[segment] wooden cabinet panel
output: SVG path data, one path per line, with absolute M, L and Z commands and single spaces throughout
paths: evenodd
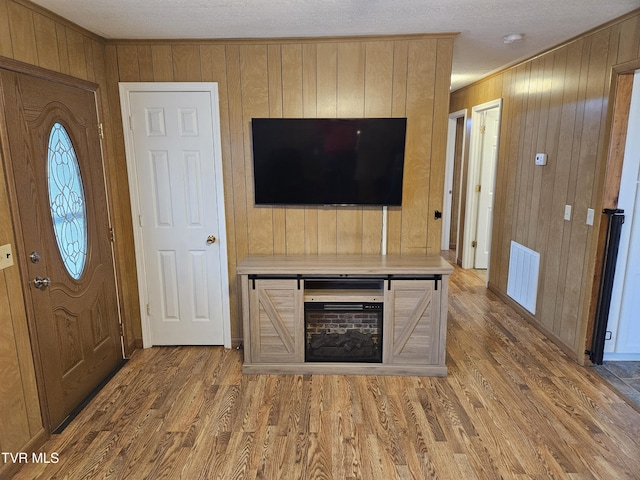
M 252 281 L 249 297 L 250 320 L 253 342 L 245 347 L 250 348 L 252 357 L 255 362 L 302 362 L 304 357 L 303 325 L 303 289 L 299 288 L 297 280 L 278 280 L 264 279 Z
M 440 326 L 440 292 L 435 290 L 436 280 L 393 280 L 390 289 L 385 289 L 384 320 L 385 363 L 392 363 L 434 365 L 438 363 L 439 356 Z

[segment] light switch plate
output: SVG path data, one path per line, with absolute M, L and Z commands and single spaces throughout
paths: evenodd
M 595 213 L 594 209 L 589 208 L 587 209 L 586 224 L 592 226 L 593 226 Z
M 11 244 L 7 244 L 0 247 L 0 270 L 14 265 L 13 256 L 12 251 Z
M 570 205 L 565 205 L 564 218 L 564 220 L 569 221 L 571 220 L 572 206 Z

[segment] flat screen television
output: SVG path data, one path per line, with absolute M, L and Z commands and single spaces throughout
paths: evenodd
M 255 205 L 357 205 L 400 206 L 402 201 L 402 195 L 406 126 L 406 118 L 311 119 L 253 118 L 252 131 Z

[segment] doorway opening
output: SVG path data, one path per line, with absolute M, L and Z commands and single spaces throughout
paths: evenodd
M 443 200 L 443 222 L 441 251 L 454 251 L 454 260 L 458 264 L 459 258 L 458 246 L 461 230 L 460 221 L 462 213 L 463 195 L 463 172 L 466 137 L 467 111 L 465 109 L 450 114 L 448 122 L 447 151 L 446 158 L 445 181 Z
M 502 98 L 472 107 L 468 173 L 464 189 L 466 193 L 464 227 L 461 264 L 462 268 L 473 268 L 487 271 L 487 283 L 490 276 L 489 268 L 493 217 L 495 182 L 497 164 L 502 102 Z

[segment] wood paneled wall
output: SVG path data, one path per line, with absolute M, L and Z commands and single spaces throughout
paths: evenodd
M 388 252 L 408 254 L 438 253 L 440 249 L 441 221 L 434 219 L 433 211 L 442 209 L 449 88 L 453 45 L 453 35 L 403 37 L 233 41 L 229 42 L 152 42 L 110 41 L 106 48 L 110 81 L 209 81 L 218 82 L 227 225 L 232 309 L 232 337 L 239 340 L 241 333 L 235 266 L 248 254 L 379 253 L 381 246 L 382 208 L 334 208 L 254 207 L 250 123 L 252 117 L 407 117 L 407 139 L 403 207 L 389 208 Z M 110 86 L 111 110 L 119 108 L 116 84 Z M 124 146 L 119 144 L 116 154 L 124 171 Z
M 636 12 L 606 26 L 588 33 L 556 49 L 453 93 L 450 110 L 457 111 L 499 98 L 503 99 L 490 269 L 490 288 L 506 297 L 510 242 L 514 240 L 540 253 L 541 266 L 536 315 L 528 317 L 552 338 L 582 361 L 595 267 L 595 261 L 609 134 L 608 122 L 612 68 L 640 58 L 640 13 Z M 546 152 L 549 157 L 548 166 L 533 166 L 536 152 Z M 586 225 L 587 208 L 596 210 L 596 221 L 593 227 Z M 563 219 L 565 205 L 573 205 L 572 221 Z

